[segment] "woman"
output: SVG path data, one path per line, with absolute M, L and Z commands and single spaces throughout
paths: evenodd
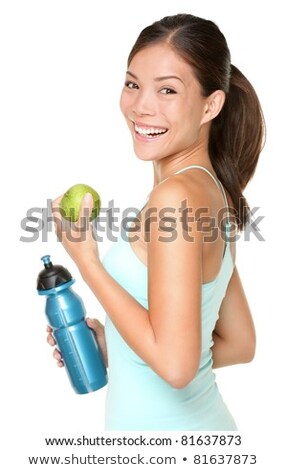
M 85 240 L 69 241 L 58 224 L 57 230 L 65 248 L 77 265 L 83 277 L 107 313 L 105 329 L 98 320 L 86 320 L 97 336 L 109 370 L 109 381 L 106 405 L 106 430 L 235 430 L 237 425 L 219 393 L 212 368 L 252 361 L 255 348 L 255 331 L 250 311 L 235 263 L 235 234 L 243 230 L 248 220 L 247 204 L 242 192 L 254 173 L 262 146 L 264 127 L 260 105 L 252 86 L 236 67 L 230 64 L 230 54 L 225 38 L 214 23 L 188 14 L 180 14 L 164 18 L 143 29 L 128 58 L 128 68 L 120 104 L 132 136 L 135 153 L 141 160 L 154 162 L 154 186 L 145 205 L 138 214 L 137 223 L 130 226 L 125 237 L 120 237 L 101 261 L 89 226 Z M 82 202 L 82 217 L 86 208 L 91 209 L 92 201 L 89 195 Z M 56 348 L 54 354 L 59 366 L 63 366 L 60 353 Z M 51 331 L 48 327 L 48 343 L 56 345 Z M 56 211 L 60 201 L 59 197 L 53 204 Z M 73 239 L 79 234 L 74 226 Z

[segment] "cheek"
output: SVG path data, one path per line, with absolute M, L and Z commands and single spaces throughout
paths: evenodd
M 181 117 L 180 119 L 181 125 L 184 129 L 188 129 L 192 132 L 193 132 L 197 133 L 201 127 L 201 123 L 203 111 L 202 106 L 199 105 L 195 103 L 186 104 L 182 107 L 180 115 Z
M 124 114 L 126 114 L 128 107 L 129 109 L 130 103 L 130 99 L 125 91 L 126 90 L 123 90 L 120 97 L 120 103 L 119 101 L 121 112 Z
M 169 119 L 173 126 L 181 128 L 186 127 L 191 123 L 194 118 L 194 104 L 188 104 L 186 96 L 182 96 L 180 99 L 176 99 L 169 102 L 164 103 L 161 107 L 161 112 Z
M 185 103 L 181 101 L 177 101 L 169 104 L 168 111 L 167 115 L 168 115 L 172 130 L 182 137 L 185 133 L 190 131 L 194 124 L 194 117 L 192 109 Z
M 184 106 L 179 107 L 174 110 L 172 126 L 177 142 L 184 147 L 187 147 L 195 143 L 199 137 L 201 125 L 201 111 L 198 106 L 194 106 L 194 103 L 190 104 L 185 103 Z
M 125 93 L 123 90 L 120 97 L 120 109 L 123 114 L 125 114 L 125 111 L 127 107 L 126 102 L 127 101 L 126 98 Z

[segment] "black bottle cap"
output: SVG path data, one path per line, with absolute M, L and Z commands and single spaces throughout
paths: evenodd
M 50 255 L 46 255 L 41 258 L 45 266 L 43 270 L 39 273 L 37 281 L 37 290 L 45 290 L 49 289 L 54 288 L 67 282 L 73 279 L 70 273 L 67 269 L 60 265 L 53 265 L 50 260 Z

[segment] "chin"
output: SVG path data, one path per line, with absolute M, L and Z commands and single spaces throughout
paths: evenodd
M 138 149 L 134 148 L 135 156 L 136 154 L 137 158 L 143 161 L 151 161 L 160 159 L 162 157 L 160 157 L 154 153 L 153 152 L 141 151 Z

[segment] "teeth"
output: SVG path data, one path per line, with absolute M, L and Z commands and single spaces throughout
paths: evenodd
M 137 132 L 142 135 L 155 134 L 161 134 L 166 132 L 168 130 L 164 128 L 158 129 L 160 128 L 142 128 L 136 125 L 135 124 L 135 128 L 136 132 Z

